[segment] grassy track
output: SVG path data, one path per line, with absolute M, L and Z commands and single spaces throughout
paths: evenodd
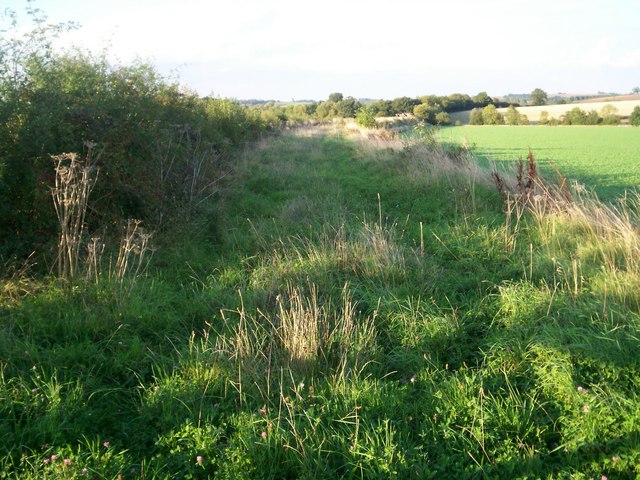
M 553 163 L 565 176 L 579 181 L 595 191 L 604 198 L 611 198 L 623 194 L 625 189 L 634 189 L 640 186 L 640 129 L 617 127 L 583 127 L 579 126 L 567 127 L 549 127 L 466 126 L 442 129 L 440 137 L 445 141 L 462 142 L 465 138 L 469 145 L 475 145 L 478 156 L 485 160 L 506 161 L 512 162 L 526 158 L 530 147 L 533 151 L 536 159 L 543 168 Z
M 505 218 L 501 199 L 484 173 L 476 171 L 466 158 L 446 159 L 439 150 L 393 142 L 375 142 L 327 128 L 299 131 L 275 137 L 247 151 L 219 197 L 196 222 L 162 235 L 148 276 L 135 284 L 130 297 L 117 301 L 117 285 L 66 285 L 51 279 L 32 279 L 17 271 L 2 282 L 0 304 L 0 470 L 7 478 L 328 478 L 635 478 L 640 472 L 640 274 L 637 237 L 612 235 L 606 244 L 601 231 L 562 216 L 538 217 L 528 214 Z

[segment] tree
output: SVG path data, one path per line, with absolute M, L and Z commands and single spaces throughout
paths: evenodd
M 336 103 L 336 107 L 338 115 L 344 118 L 350 118 L 354 117 L 357 111 L 361 105 L 354 97 L 348 97 Z
M 409 113 L 413 112 L 414 106 L 419 105 L 420 101 L 416 99 L 405 97 L 394 98 L 391 103 L 392 112 L 395 114 Z
M 479 93 L 472 98 L 473 102 L 476 107 L 484 107 L 492 103 L 492 98 L 485 92 L 481 92 Z
M 330 119 L 337 116 L 337 111 L 335 102 L 326 101 L 328 102 L 319 102 L 316 108 L 315 116 L 319 119 Z
M 632 112 L 629 118 L 629 123 L 633 126 L 640 126 L 640 106 L 636 106 Z
M 549 123 L 549 115 L 548 111 L 544 110 L 540 112 L 540 115 L 538 123 L 541 125 L 548 125 Z
M 471 110 L 469 119 L 469 123 L 472 125 L 483 125 L 483 120 L 482 109 L 478 108 L 475 108 Z
M 498 112 L 496 106 L 492 104 L 486 106 L 482 111 L 482 117 L 484 125 L 500 125 L 504 124 L 504 118 L 501 113 Z
M 449 125 L 451 124 L 451 120 L 448 113 L 444 111 L 440 111 L 442 112 L 438 112 L 435 116 L 435 120 L 436 124 L 441 125 Z
M 586 121 L 586 112 L 578 107 L 574 107 L 574 108 L 565 113 L 562 117 L 563 124 L 570 125 L 584 125 Z
M 358 124 L 364 127 L 369 128 L 376 128 L 377 124 L 374 113 L 371 108 L 366 106 L 361 106 L 356 114 L 356 120 Z
M 508 125 L 518 125 L 520 118 L 519 120 L 520 115 L 516 108 L 512 105 L 510 107 L 509 105 L 507 112 L 505 116 L 505 123 Z
M 531 104 L 534 105 L 546 105 L 548 100 L 548 98 L 547 93 L 543 90 L 539 88 L 535 88 L 531 93 L 530 96 Z
M 586 125 L 598 125 L 601 121 L 602 120 L 598 114 L 599 113 L 595 110 L 591 110 L 587 113 L 586 118 Z
M 640 94 L 640 87 L 635 87 L 632 89 L 632 93 L 635 94 Z
M 602 123 L 606 125 L 618 125 L 620 122 L 620 117 L 618 114 L 618 108 L 611 104 L 606 104 L 601 110 Z
M 426 122 L 431 123 L 435 123 L 435 116 L 437 112 L 437 109 L 433 107 L 426 103 L 422 103 L 417 105 L 413 108 L 413 114 L 418 118 Z
M 444 110 L 449 113 L 463 111 L 471 109 L 473 106 L 473 101 L 469 95 L 463 94 L 454 93 L 454 94 L 449 95 L 447 104 Z
M 336 93 L 331 93 L 328 98 L 328 101 L 333 103 L 337 103 L 343 100 L 343 94 L 338 92 L 334 92 Z
M 507 125 L 528 125 L 529 121 L 527 116 L 518 112 L 514 105 L 510 105 L 504 118 Z
M 377 117 L 387 117 L 392 115 L 391 110 L 391 102 L 386 100 L 378 100 L 373 102 L 368 105 L 369 110 Z

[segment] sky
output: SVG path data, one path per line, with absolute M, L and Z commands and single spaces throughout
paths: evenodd
M 629 92 L 640 84 L 640 0 L 318 0 L 311 2 L 296 0 L 36 0 L 31 3 L 45 12 L 50 22 L 77 21 L 82 27 L 61 39 L 62 46 L 74 45 L 96 52 L 105 51 L 114 63 L 128 64 L 139 59 L 153 64 L 161 74 L 177 77 L 181 84 L 201 94 L 241 99 L 326 99 L 332 91 L 359 98 L 389 98 L 435 94 L 467 93 L 473 95 L 484 90 L 494 97 L 510 93 L 528 93 L 538 87 L 550 93 Z M 22 14 L 27 0 L 3 0 L 1 4 Z

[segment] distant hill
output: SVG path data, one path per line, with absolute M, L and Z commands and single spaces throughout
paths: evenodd
M 548 104 L 562 104 L 567 103 L 586 102 L 615 101 L 625 99 L 631 100 L 635 99 L 633 95 L 623 95 L 612 92 L 584 93 L 576 93 L 559 92 L 555 93 L 548 93 Z M 502 101 L 513 103 L 518 103 L 524 106 L 530 102 L 530 94 L 526 93 L 510 93 L 498 98 Z
M 600 97 L 584 100 L 583 103 L 606 102 L 614 102 L 625 101 L 640 100 L 640 94 L 630 94 L 628 95 L 618 95 L 606 97 Z

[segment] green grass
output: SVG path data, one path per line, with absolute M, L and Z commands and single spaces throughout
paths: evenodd
M 549 166 L 553 165 L 568 178 L 576 180 L 593 189 L 604 199 L 610 199 L 622 195 L 625 190 L 636 189 L 640 184 L 640 129 L 623 127 L 592 127 L 572 126 L 552 127 L 530 126 L 521 127 L 501 126 L 465 126 L 441 129 L 440 137 L 443 141 L 462 142 L 465 138 L 469 146 L 475 146 L 475 152 L 483 161 L 512 162 L 527 158 L 529 149 L 533 150 L 537 162 L 549 172 Z
M 362 140 L 326 130 L 274 137 L 244 154 L 218 197 L 196 221 L 160 236 L 149 274 L 137 282 L 125 302 L 117 302 L 117 286 L 104 281 L 95 286 L 74 285 L 17 272 L 2 281 L 0 305 L 0 478 L 308 478 L 636 478 L 640 473 L 640 294 L 640 272 L 615 251 L 633 251 L 634 238 L 606 253 L 588 228 L 562 218 L 537 219 L 529 215 L 507 225 L 500 197 L 484 175 L 471 177 L 463 160 L 451 162 L 419 145 L 375 147 Z

